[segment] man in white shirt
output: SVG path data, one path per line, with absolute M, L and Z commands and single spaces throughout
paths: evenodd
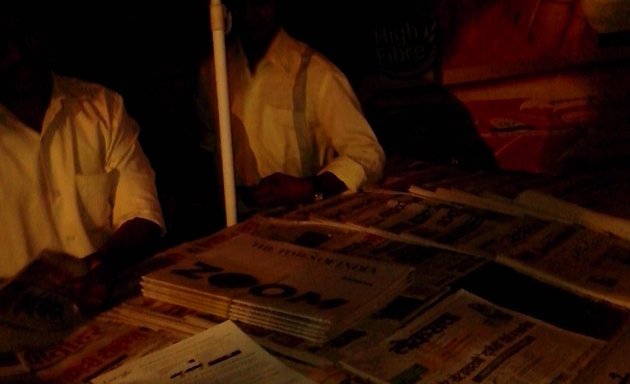
M 344 74 L 331 62 L 310 47 L 290 36 L 280 25 L 276 0 L 237 0 L 227 3 L 233 14 L 234 31 L 229 33 L 227 56 L 229 89 L 236 182 L 238 186 L 245 186 L 250 203 L 257 206 L 273 206 L 306 203 L 346 191 L 355 192 L 368 183 L 375 183 L 381 178 L 385 159 L 384 152 L 363 114 L 358 100 Z M 212 63 L 204 63 L 201 72 L 203 93 L 209 100 L 208 110 L 212 110 L 216 104 Z
M 124 110 L 122 98 L 114 92 L 99 85 L 55 75 L 48 66 L 41 37 L 23 15 L 0 14 L 0 200 L 3 204 L 0 219 L 0 278 L 11 278 L 32 260 L 44 252 L 52 252 L 69 255 L 84 260 L 88 270 L 105 268 L 112 272 L 137 260 L 146 245 L 158 240 L 164 225 L 154 181 L 154 173 L 137 140 L 139 126 Z

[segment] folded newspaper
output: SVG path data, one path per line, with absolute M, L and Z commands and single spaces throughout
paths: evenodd
M 282 384 L 314 384 L 315 382 L 284 365 L 252 340 L 231 321 L 227 321 L 172 345 L 132 361 L 91 380 L 95 384 L 152 383 L 171 383 L 175 381 L 179 383 L 259 383 Z
M 402 293 L 413 282 L 414 268 L 408 265 L 372 260 L 308 248 L 285 242 L 269 240 L 246 234 L 242 234 L 200 254 L 182 261 L 170 267 L 143 276 L 142 290 L 145 297 L 183 306 L 199 311 L 297 336 L 318 343 L 322 343 L 339 334 L 357 322 L 387 305 L 392 299 Z
M 571 383 L 578 375 L 597 355 L 605 345 L 604 341 L 561 329 L 523 314 L 503 308 L 461 289 L 385 340 L 342 363 L 350 370 L 361 373 L 373 382 L 385 382 L 398 384 L 413 383 Z
M 10 279 L 2 282 L 0 289 L 0 351 L 4 352 L 42 345 L 56 341 L 85 320 L 77 305 L 75 283 L 85 272 L 83 264 L 77 259 L 67 255 L 52 253 L 43 253 L 20 271 L 17 275 Z

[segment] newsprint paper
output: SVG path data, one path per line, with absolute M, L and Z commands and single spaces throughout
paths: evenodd
M 589 366 L 585 369 L 583 374 L 576 380 L 576 383 L 585 384 L 626 384 L 630 383 L 630 323 L 627 323 L 614 339 L 610 341 L 606 347 Z
M 204 331 L 165 348 L 123 365 L 92 380 L 93 384 L 105 384 L 144 383 L 148 384 L 171 383 L 189 384 L 193 383 L 216 384 L 228 383 L 237 384 L 241 383 L 246 384 L 262 383 L 269 384 L 312 384 L 316 383 L 284 365 L 252 340 L 231 321 L 226 321 Z
M 368 377 L 396 384 L 427 383 L 444 384 L 467 383 L 557 383 L 570 383 L 576 376 L 597 354 L 606 344 L 602 341 L 564 330 L 525 315 L 499 307 L 464 290 L 460 290 L 442 301 L 426 313 L 374 347 L 345 362 L 348 368 L 362 372 Z
M 365 317 L 387 305 L 392 299 L 403 292 L 413 281 L 414 268 L 403 264 L 384 262 L 317 250 L 243 234 L 229 240 L 218 246 L 175 265 L 143 276 L 142 286 L 145 297 L 183 306 L 191 309 L 301 337 L 316 342 L 323 342 L 335 336 Z

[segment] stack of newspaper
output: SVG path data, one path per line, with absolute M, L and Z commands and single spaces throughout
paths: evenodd
M 316 343 L 322 343 L 339 334 L 370 314 L 382 308 L 404 291 L 413 281 L 415 269 L 411 266 L 356 257 L 312 249 L 284 242 L 270 240 L 243 233 L 190 259 L 186 259 L 172 266 L 143 276 L 142 289 L 144 297 L 179 305 L 199 311 L 297 336 Z

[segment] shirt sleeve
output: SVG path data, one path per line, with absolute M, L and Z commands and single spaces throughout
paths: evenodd
M 136 218 L 141 218 L 157 223 L 165 232 L 165 225 L 155 183 L 155 174 L 148 159 L 145 155 L 138 140 L 139 128 L 136 122 L 126 111 L 121 96 L 109 93 L 109 97 L 111 124 L 111 138 L 107 152 L 106 167 L 115 174 L 115 181 L 112 200 L 113 210 L 112 218 L 114 229 L 118 229 L 124 222 Z
M 317 141 L 326 140 L 334 151 L 332 159 L 324 165 L 320 172 L 328 171 L 336 175 L 347 187 L 351 191 L 356 191 L 366 184 L 376 183 L 381 179 L 385 160 L 385 154 L 372 129 L 362 112 L 358 99 L 346 78 L 340 70 L 333 66 L 327 70 L 322 70 L 326 66 L 321 62 L 313 62 L 321 68 L 314 68 L 315 81 L 309 78 L 309 84 L 318 84 L 315 96 L 315 116 L 317 127 L 325 137 Z M 321 76 L 316 74 L 321 70 Z

